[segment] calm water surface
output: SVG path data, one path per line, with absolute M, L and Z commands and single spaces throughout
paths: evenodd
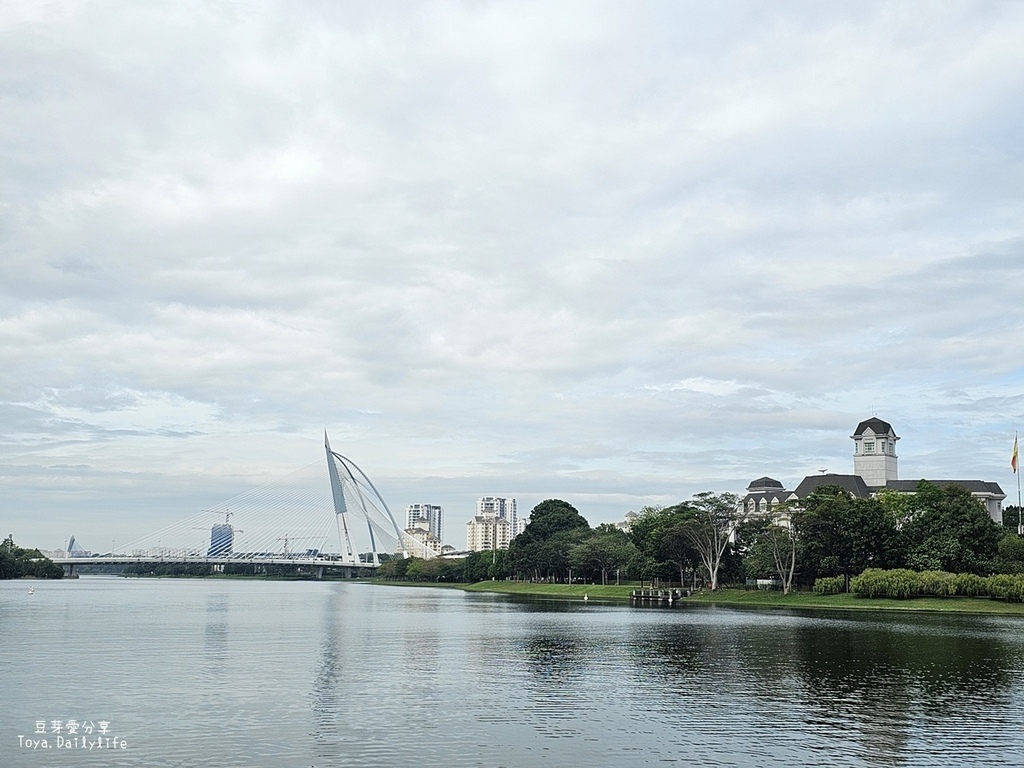
M 503 596 L 342 583 L 132 579 L 86 576 L 77 581 L 35 582 L 35 594 L 27 594 L 29 582 L 0 582 L 0 767 L 51 766 L 298 766 L 372 768 L 378 766 L 577 766 L 589 768 L 641 766 L 1024 766 L 1024 621 L 1014 618 L 767 612 L 692 607 L 673 610 L 646 610 L 598 604 L 517 601 Z M 99 736 L 101 721 L 125 749 L 57 748 L 57 742 Z M 28 739 L 46 739 L 50 748 L 30 749 Z M 80 723 L 77 735 L 66 733 L 71 718 Z

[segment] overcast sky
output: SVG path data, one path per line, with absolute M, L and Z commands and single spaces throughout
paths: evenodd
M 446 541 L 460 547 L 476 496 L 512 495 L 526 511 L 544 498 L 566 498 L 594 525 L 706 490 L 738 492 L 765 473 L 793 488 L 806 473 L 852 471 L 852 430 L 875 413 L 899 433 L 900 477 L 993 479 L 1016 504 L 1016 481 L 1008 466 L 1015 428 L 1024 427 L 1024 3 L 334 2 L 0 2 L 0 524 L 22 544 L 56 549 L 73 533 L 87 549 L 149 532 L 323 459 L 323 432 L 370 476 L 394 511 L 416 501 L 446 507 Z

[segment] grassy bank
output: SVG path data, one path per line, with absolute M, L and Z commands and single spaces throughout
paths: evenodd
M 683 601 L 683 605 L 722 605 L 757 608 L 786 608 L 848 610 L 885 610 L 996 614 L 1024 616 L 1024 604 L 965 597 L 932 597 L 904 599 L 873 599 L 859 598 L 852 594 L 824 595 L 808 592 L 800 592 L 784 595 L 775 591 L 721 589 L 713 593 L 709 592 L 698 593 Z M 582 599 L 585 594 L 591 599 L 628 601 L 630 592 L 637 586 L 544 584 L 521 582 L 486 581 L 459 586 L 468 591 L 493 592 L 559 599 Z
M 784 596 L 780 592 L 764 591 L 720 590 L 715 593 L 704 593 L 693 596 L 688 602 L 703 604 L 719 604 L 736 606 L 846 610 L 881 610 L 1000 614 L 1024 616 L 1024 604 L 982 598 L 960 597 L 926 597 L 903 599 L 875 598 L 862 598 L 852 594 L 824 595 L 808 592 L 791 593 Z
M 554 584 L 505 581 L 485 581 L 460 587 L 467 591 L 496 592 L 529 596 L 582 599 L 586 595 L 591 598 L 600 599 L 610 599 L 628 601 L 630 592 L 638 586 L 619 585 L 567 584 Z

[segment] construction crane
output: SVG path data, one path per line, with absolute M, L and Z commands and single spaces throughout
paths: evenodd
M 288 555 L 288 541 L 315 540 L 323 540 L 324 536 L 296 537 L 290 536 L 286 534 L 284 537 L 278 537 L 277 541 L 284 541 L 283 555 Z

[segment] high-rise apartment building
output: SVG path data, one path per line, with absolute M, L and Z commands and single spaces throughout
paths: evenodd
M 415 528 L 418 520 L 426 520 L 431 534 L 439 541 L 443 541 L 443 507 L 429 504 L 409 504 L 406 509 L 406 520 L 405 529 Z
M 409 527 L 405 531 L 408 537 L 418 543 L 423 550 L 427 550 L 434 555 L 442 554 L 443 544 L 433 533 L 430 529 L 430 524 L 428 519 L 421 517 L 416 520 L 413 526 Z M 412 549 L 415 556 L 422 557 L 426 556 L 426 552 L 419 550 L 415 545 Z
M 489 510 L 477 515 L 467 523 L 467 551 L 485 551 L 497 549 L 507 549 L 512 536 L 512 528 L 510 523 L 507 519 L 497 516 L 494 512 Z
M 492 514 L 497 517 L 508 521 L 510 526 L 510 536 L 513 537 L 521 532 L 517 513 L 516 500 L 512 498 L 488 496 L 477 498 L 476 515 L 481 516 Z

